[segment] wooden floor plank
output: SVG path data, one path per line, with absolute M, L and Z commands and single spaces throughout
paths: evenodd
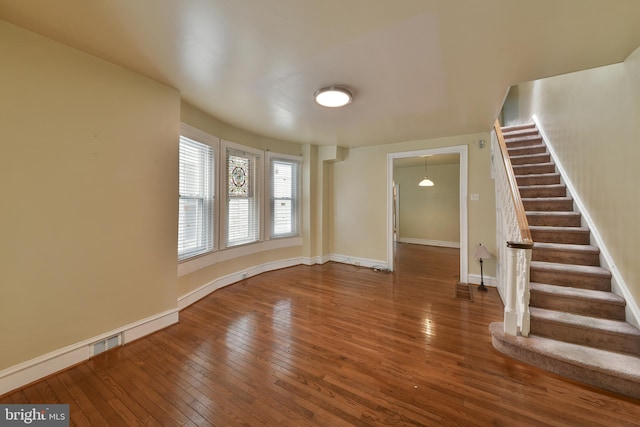
M 399 244 L 395 272 L 388 273 L 337 263 L 294 267 L 261 274 L 219 290 L 180 312 L 180 323 L 142 339 L 97 356 L 87 362 L 1 397 L 0 403 L 70 403 L 72 426 L 181 425 L 369 426 L 374 425 L 480 426 L 495 425 L 631 426 L 640 424 L 640 401 L 581 384 L 507 358 L 492 348 L 488 325 L 503 318 L 503 306 L 494 288 L 483 294 L 472 289 L 474 301 L 454 298 L 460 259 L 458 249 Z

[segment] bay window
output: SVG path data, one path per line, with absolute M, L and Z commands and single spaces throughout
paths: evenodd
M 182 123 L 179 144 L 179 204 L 178 227 L 178 275 L 184 275 L 217 262 L 266 250 L 303 244 L 300 234 L 300 193 L 301 157 L 282 154 L 276 154 L 220 139 Z

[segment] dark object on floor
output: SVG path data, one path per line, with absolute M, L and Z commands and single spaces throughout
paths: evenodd
M 473 287 L 466 283 L 458 282 L 455 287 L 455 298 L 458 299 L 470 301 L 474 302 L 473 291 Z

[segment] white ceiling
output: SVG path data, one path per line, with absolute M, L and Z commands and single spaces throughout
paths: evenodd
M 186 101 L 228 123 L 268 137 L 294 142 L 351 147 L 488 131 L 498 113 L 510 84 L 623 61 L 640 43 L 640 0 L 183 0 L 0 0 L 0 18 L 177 88 Z M 343 109 L 326 109 L 313 104 L 312 95 L 318 88 L 339 83 L 354 91 L 355 101 Z

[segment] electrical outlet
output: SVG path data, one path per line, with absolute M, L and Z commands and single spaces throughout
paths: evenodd
M 471 201 L 478 201 L 479 199 L 479 194 L 475 193 L 471 194 L 470 197 Z

